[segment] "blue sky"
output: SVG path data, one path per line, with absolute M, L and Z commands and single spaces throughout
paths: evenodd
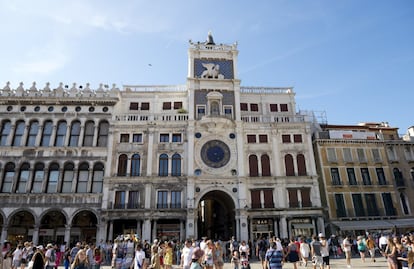
M 414 89 L 414 0 L 281 0 L 243 1 L 155 0 L 149 1 L 127 0 L 118 1 L 100 0 L 39 0 L 33 1 L 11 0 L 0 0 L 0 88 L 10 81 L 13 89 L 22 81 L 28 89 L 35 80 L 39 88 L 49 81 L 54 88 L 60 82 L 70 85 L 75 82 L 80 86 L 88 82 L 96 89 L 100 83 L 109 84 L 115 83 L 120 87 L 127 84 L 146 85 L 185 84 L 187 75 L 187 58 L 188 40 L 205 41 L 208 30 L 212 31 L 215 42 L 230 44 L 238 42 L 239 55 L 238 64 L 239 77 L 243 86 L 294 87 L 298 110 L 325 111 L 329 124 L 355 124 L 359 122 L 388 122 L 402 134 L 414 123 L 413 111 Z

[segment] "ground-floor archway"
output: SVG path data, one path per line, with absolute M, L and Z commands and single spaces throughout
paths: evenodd
M 197 231 L 198 238 L 206 237 L 217 240 L 228 240 L 231 236 L 235 235 L 236 230 L 235 211 L 235 206 L 232 198 L 227 193 L 218 190 L 214 190 L 207 193 L 201 198 L 198 207 Z

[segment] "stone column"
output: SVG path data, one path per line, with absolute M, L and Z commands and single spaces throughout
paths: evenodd
M 280 220 L 280 237 L 283 238 L 288 238 L 288 236 L 287 221 L 286 217 L 282 216 Z
M 147 176 L 151 176 L 152 174 L 152 166 L 154 161 L 153 158 L 154 139 L 154 136 L 155 128 L 149 128 L 148 131 L 148 146 L 147 163 L 146 174 Z
M 273 157 L 272 155 L 274 168 L 275 169 L 271 169 L 273 177 L 274 176 L 281 176 L 284 174 L 281 167 L 281 161 L 280 152 L 278 149 L 278 140 L 277 142 L 278 137 L 278 135 L 277 137 L 278 131 L 276 130 L 272 130 L 271 135 L 271 142 Z
M 67 224 L 68 225 L 65 225 L 64 241 L 64 242 L 68 243 L 67 244 L 68 247 L 70 244 L 70 237 L 71 229 L 71 225 Z
M 154 238 L 151 237 L 151 220 L 149 219 L 145 219 L 144 222 L 142 232 L 142 239 L 147 239 L 151 242 L 152 242 Z
M 35 224 L 33 228 L 33 232 L 32 239 L 34 245 L 38 245 L 39 241 L 39 225 L 37 224 Z
M 278 237 L 280 236 L 279 231 L 278 222 L 279 224 L 279 219 L 275 218 L 274 220 L 273 218 L 274 226 L 273 228 L 274 234 L 277 238 Z
M 152 235 L 152 239 L 158 238 L 157 237 L 157 220 L 153 220 Z
M 107 223 L 109 223 L 109 227 L 108 236 L 107 236 L 109 241 L 110 239 L 113 243 L 113 220 L 111 220 Z
M 8 226 L 5 224 L 4 223 L 2 229 L 1 234 L 1 236 L 0 240 L 1 240 L 0 242 L 2 243 L 7 239 L 8 231 Z

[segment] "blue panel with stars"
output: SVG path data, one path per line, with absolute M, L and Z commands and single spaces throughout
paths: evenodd
M 203 74 L 207 75 L 209 69 L 202 65 L 214 65 L 213 70 L 217 64 L 219 68 L 218 70 L 218 74 L 221 74 L 224 78 L 225 79 L 232 79 L 234 78 L 233 65 L 233 61 L 231 60 L 216 60 L 196 59 L 194 61 L 194 65 L 195 71 L 194 73 L 196 78 L 201 78 Z M 212 78 L 210 77 L 206 76 L 202 78 Z

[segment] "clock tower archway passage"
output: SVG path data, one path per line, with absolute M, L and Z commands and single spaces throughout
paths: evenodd
M 235 206 L 231 197 L 224 192 L 216 190 L 207 193 L 202 197 L 198 205 L 198 218 L 197 222 L 198 228 L 198 238 L 206 237 L 217 240 L 227 240 L 231 238 L 231 236 L 235 235 Z

